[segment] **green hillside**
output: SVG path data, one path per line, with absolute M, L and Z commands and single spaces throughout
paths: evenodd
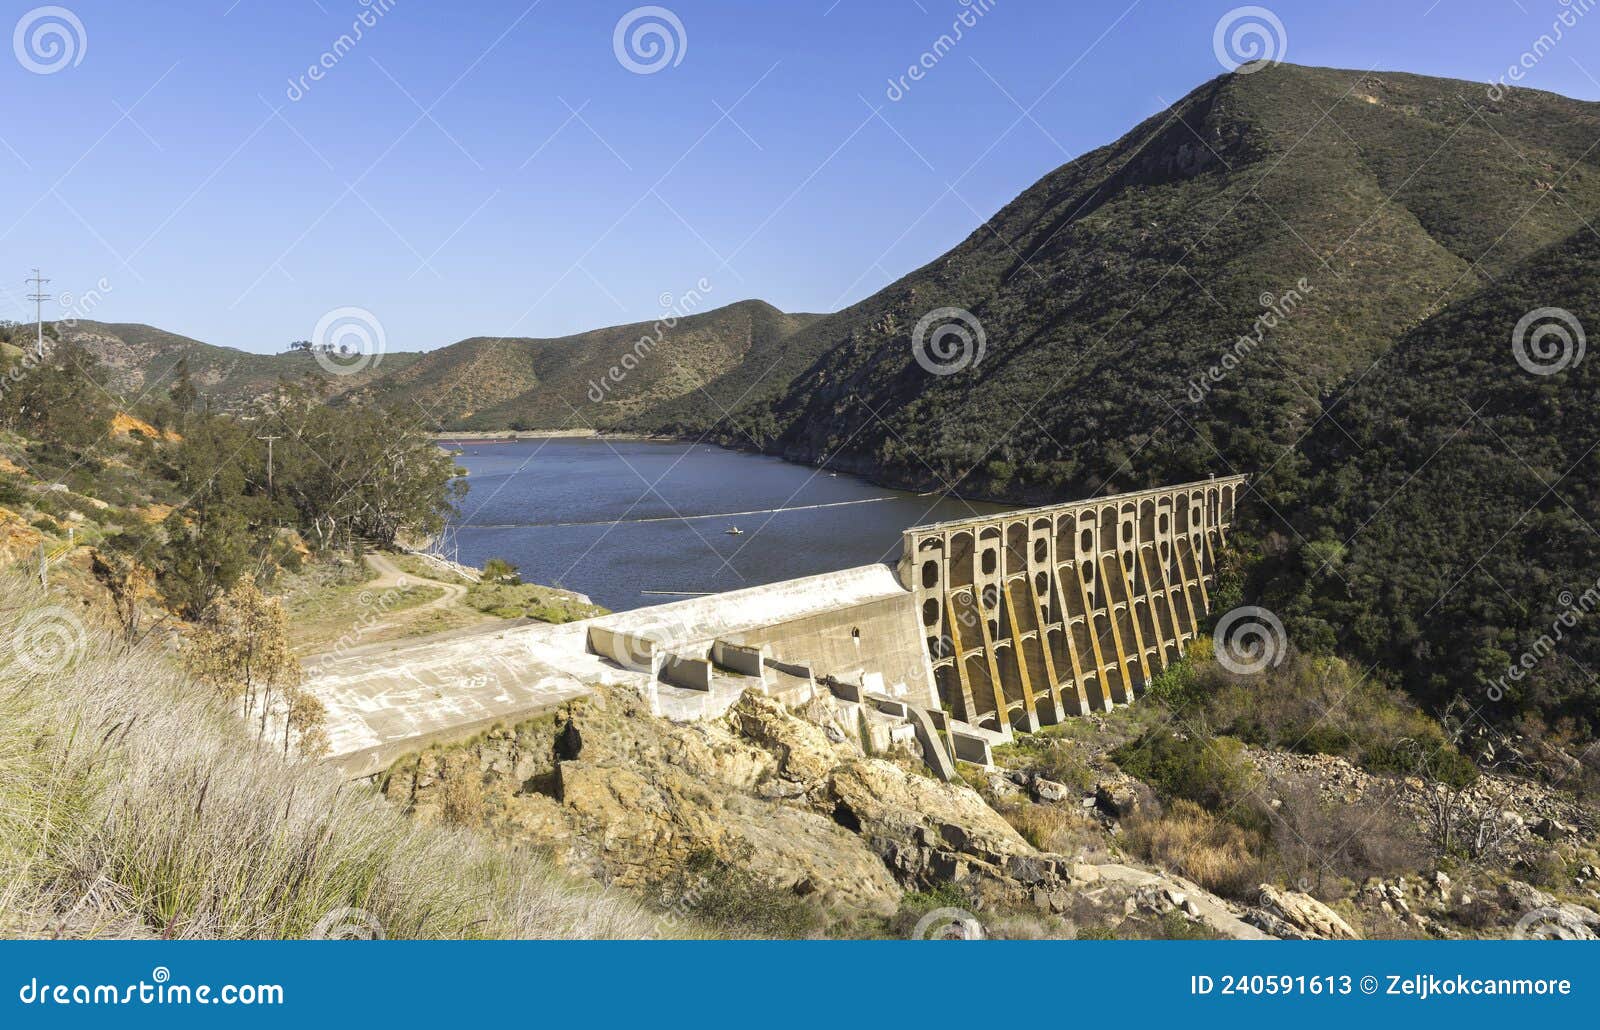
M 634 427 L 700 434 L 805 460 L 869 469 L 885 480 L 1020 500 L 1046 499 L 1188 478 L 1229 467 L 1273 471 L 1276 490 L 1295 493 L 1306 462 L 1289 448 L 1316 422 L 1325 393 L 1387 351 L 1413 325 L 1582 225 L 1579 213 L 1600 210 L 1599 105 L 1523 90 L 1491 103 L 1479 84 L 1399 74 L 1284 66 L 1212 80 L 1123 138 L 1047 175 L 947 254 L 849 309 L 819 320 L 735 370 L 709 389 L 717 404 L 693 396 L 637 419 Z M 987 351 L 979 364 L 947 376 L 931 375 L 913 360 L 913 328 L 928 311 L 946 306 L 966 309 L 982 323 Z M 1293 306 L 1230 373 L 1191 400 L 1192 384 L 1269 310 Z
M 1600 326 L 1600 236 L 1586 228 L 1502 274 L 1497 284 L 1456 303 L 1412 331 L 1334 405 L 1304 448 L 1322 475 L 1304 502 L 1284 512 L 1296 526 L 1291 545 L 1266 565 L 1262 576 L 1267 604 L 1290 616 L 1290 634 L 1305 644 L 1341 647 L 1366 661 L 1403 672 L 1413 689 L 1439 703 L 1459 693 L 1487 715 L 1538 713 L 1552 724 L 1564 719 L 1593 733 L 1600 717 L 1600 532 L 1600 423 L 1600 363 L 1552 335 L 1539 347 L 1530 328 L 1526 361 L 1543 375 L 1519 365 L 1511 340 L 1518 322 L 1537 308 L 1562 308 L 1592 333 Z M 1507 676 L 1526 653 L 1534 665 Z
M 750 300 L 679 319 L 673 324 L 650 322 L 611 327 L 559 339 L 472 338 L 426 354 L 409 367 L 396 370 L 358 391 L 361 396 L 386 404 L 417 402 L 445 428 L 470 430 L 611 428 L 675 397 L 711 403 L 699 389 L 755 355 L 775 347 L 815 316 L 786 314 L 763 302 Z

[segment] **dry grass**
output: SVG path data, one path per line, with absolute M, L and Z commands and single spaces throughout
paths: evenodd
M 0 933 L 34 935 L 289 938 L 308 936 L 324 915 L 347 906 L 363 910 L 392 938 L 535 937 L 637 937 L 650 935 L 654 917 L 636 900 L 574 885 L 538 857 L 505 849 L 466 831 L 415 826 L 367 787 L 344 783 L 323 767 L 290 762 L 256 744 L 237 721 L 154 650 L 127 650 L 76 610 L 56 609 L 45 623 L 32 623 L 53 602 L 20 578 L 0 576 Z M 48 627 L 78 633 L 83 634 L 63 669 L 24 660 Z
M 1070 855 L 1076 855 L 1103 852 L 1103 833 L 1078 812 L 1053 805 L 1023 802 L 1019 804 L 1000 808 L 1001 814 L 1030 844 L 1040 851 Z
M 1124 826 L 1129 846 L 1142 858 L 1160 868 L 1172 869 L 1214 893 L 1237 898 L 1250 897 L 1261 880 L 1262 864 L 1257 855 L 1259 843 L 1249 832 L 1234 824 L 1220 819 L 1193 802 L 1177 799 L 1162 813 L 1140 813 L 1126 821 Z

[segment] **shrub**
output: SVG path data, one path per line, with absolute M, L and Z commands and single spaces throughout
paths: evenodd
M 1323 895 L 1334 888 L 1328 876 L 1359 882 L 1369 877 L 1387 877 L 1415 869 L 1423 862 L 1425 850 L 1416 823 L 1385 805 L 1345 804 L 1324 799 L 1314 778 L 1293 778 L 1273 784 L 1279 803 L 1270 810 L 1271 838 L 1282 865 L 1281 878 L 1289 882 L 1304 882 Z
M 1294 654 L 1281 665 L 1251 677 L 1233 677 L 1214 665 L 1197 670 L 1195 693 L 1205 696 L 1204 710 L 1207 722 L 1221 732 L 1262 747 L 1341 756 L 1371 772 L 1416 775 L 1474 776 L 1470 763 L 1454 750 L 1439 723 L 1416 708 L 1410 701 L 1377 681 L 1357 673 L 1340 659 Z
M 1023 769 L 1035 775 L 1087 792 L 1094 787 L 1096 780 L 1094 771 L 1072 743 L 1046 734 L 1023 734 L 1017 736 L 1012 743 L 996 748 L 996 757 L 1010 767 Z
M 500 558 L 491 558 L 485 562 L 482 572 L 484 582 L 491 583 L 498 583 L 512 586 L 521 585 L 521 581 L 518 568 L 510 562 Z
M 1002 811 L 1002 815 L 1013 828 L 1036 849 L 1047 852 L 1073 854 L 1099 841 L 1100 833 L 1091 831 L 1076 813 L 1057 806 L 1023 803 Z
M 1143 859 L 1162 868 L 1175 870 L 1212 892 L 1235 898 L 1245 898 L 1252 895 L 1262 879 L 1262 861 L 1257 857 L 1262 843 L 1259 837 L 1233 823 L 1220 819 L 1191 801 L 1179 800 L 1172 803 L 1165 812 L 1140 812 L 1125 820 L 1124 827 L 1129 847 Z
M 707 851 L 696 851 L 660 888 L 663 902 L 668 909 L 687 912 L 729 936 L 763 939 L 802 938 L 818 932 L 826 921 L 821 910 L 792 891 L 774 886 L 748 869 L 748 854 L 726 863 Z
M 1187 799 L 1209 809 L 1237 812 L 1252 798 L 1259 782 L 1259 774 L 1244 754 L 1242 742 L 1229 737 L 1214 737 L 1202 731 L 1180 733 L 1159 726 L 1113 751 L 1111 757 L 1121 769 L 1148 784 L 1165 797 Z

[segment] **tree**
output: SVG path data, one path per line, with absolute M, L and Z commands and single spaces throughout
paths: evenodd
M 288 643 L 285 612 L 279 600 L 265 596 L 252 580 L 246 578 L 207 606 L 186 655 L 190 670 L 203 681 L 215 687 L 227 703 L 239 705 L 244 718 L 259 713 L 259 737 L 264 738 L 275 691 L 282 691 L 291 701 L 301 682 L 303 672 Z M 302 712 L 296 721 L 305 726 L 311 725 L 302 699 Z
M 466 488 L 452 459 L 432 439 L 421 423 L 384 409 L 328 405 L 300 387 L 284 385 L 285 402 L 272 413 L 289 432 L 277 452 L 281 460 L 277 480 L 279 496 L 296 508 L 300 527 L 322 549 L 362 536 L 390 545 L 403 530 L 423 536 L 437 534 L 455 512 L 455 504 Z
M 292 730 L 298 744 L 299 753 L 304 757 L 315 758 L 325 755 L 330 748 L 326 730 L 326 708 L 320 699 L 300 685 L 294 685 L 285 689 L 284 754 L 289 754 Z
M 252 539 L 248 525 L 238 513 L 218 507 L 201 513 L 198 517 L 187 520 L 176 510 L 163 524 L 168 539 L 158 553 L 161 592 L 165 601 L 188 618 L 202 617 L 219 593 L 232 588 L 249 564 Z
M 137 546 L 124 549 L 96 548 L 93 552 L 91 570 L 97 580 L 105 586 L 110 594 L 117 617 L 126 639 L 131 642 L 138 636 L 143 601 L 155 597 L 154 574 L 136 558 Z M 114 547 L 120 542 L 114 538 L 107 542 Z
M 89 447 L 102 441 L 109 431 L 113 411 L 110 397 L 100 382 L 100 369 L 94 355 L 75 343 L 55 341 L 47 344 L 43 355 L 30 354 L 22 360 L 24 367 L 7 374 L 13 381 L 6 392 L 5 417 L 44 441 L 76 447 Z
M 187 357 L 180 358 L 175 368 L 174 381 L 168 392 L 169 398 L 181 416 L 186 416 L 192 411 L 198 397 L 198 391 L 191 378 Z

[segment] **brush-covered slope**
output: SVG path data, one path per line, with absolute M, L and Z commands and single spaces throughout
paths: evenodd
M 1270 468 L 1291 485 L 1304 462 L 1282 452 L 1314 424 L 1325 392 L 1387 351 L 1405 330 L 1581 225 L 1579 214 L 1600 210 L 1599 105 L 1523 90 L 1491 103 L 1480 84 L 1400 74 L 1283 66 L 1213 80 L 1117 141 L 1050 173 L 944 256 L 849 309 L 817 321 L 744 363 L 709 389 L 717 402 L 689 396 L 640 420 L 639 427 L 713 433 L 721 439 L 870 471 L 886 479 L 1028 500 L 1187 478 L 1208 470 Z M 982 362 L 951 375 L 931 375 L 913 359 L 913 329 L 927 311 L 963 307 L 980 321 L 987 341 Z M 1190 386 L 1291 290 L 1294 310 L 1195 404 Z
M 615 326 L 557 339 L 486 337 L 468 339 L 425 355 L 419 361 L 357 391 L 361 396 L 383 404 L 416 402 L 444 428 L 469 430 L 610 428 L 652 407 L 682 397 L 694 403 L 715 406 L 700 390 L 754 354 L 772 349 L 815 316 L 786 314 L 764 302 L 751 300 L 674 320 Z
M 56 324 L 59 335 L 87 346 L 100 360 L 110 376 L 109 387 L 127 396 L 161 396 L 171 387 L 179 361 L 186 361 L 191 379 L 200 394 L 225 409 L 241 407 L 271 392 L 282 379 L 298 380 L 309 374 L 331 380 L 338 391 L 347 390 L 405 367 L 420 356 L 413 353 L 386 353 L 380 360 L 349 376 L 329 376 L 311 355 L 300 352 L 264 355 L 209 344 L 142 324 L 118 324 L 82 320 Z
M 1499 275 L 1498 282 L 1450 306 L 1415 329 L 1355 383 L 1308 439 L 1304 450 L 1323 475 L 1304 505 L 1286 512 L 1297 527 L 1266 596 L 1270 606 L 1291 615 L 1290 634 L 1302 644 L 1334 645 L 1406 674 L 1413 688 L 1438 702 L 1460 694 L 1489 715 L 1538 710 L 1552 723 L 1565 716 L 1596 730 L 1600 716 L 1600 474 L 1600 357 L 1580 352 L 1574 323 L 1588 332 L 1587 350 L 1600 330 L 1600 236 L 1587 227 Z M 1512 338 L 1524 316 L 1543 308 L 1562 308 L 1574 322 L 1552 312 L 1523 330 L 1525 365 L 1518 361 Z M 1506 674 L 1527 653 L 1534 666 Z M 1567 338 L 1537 329 L 1565 326 Z

